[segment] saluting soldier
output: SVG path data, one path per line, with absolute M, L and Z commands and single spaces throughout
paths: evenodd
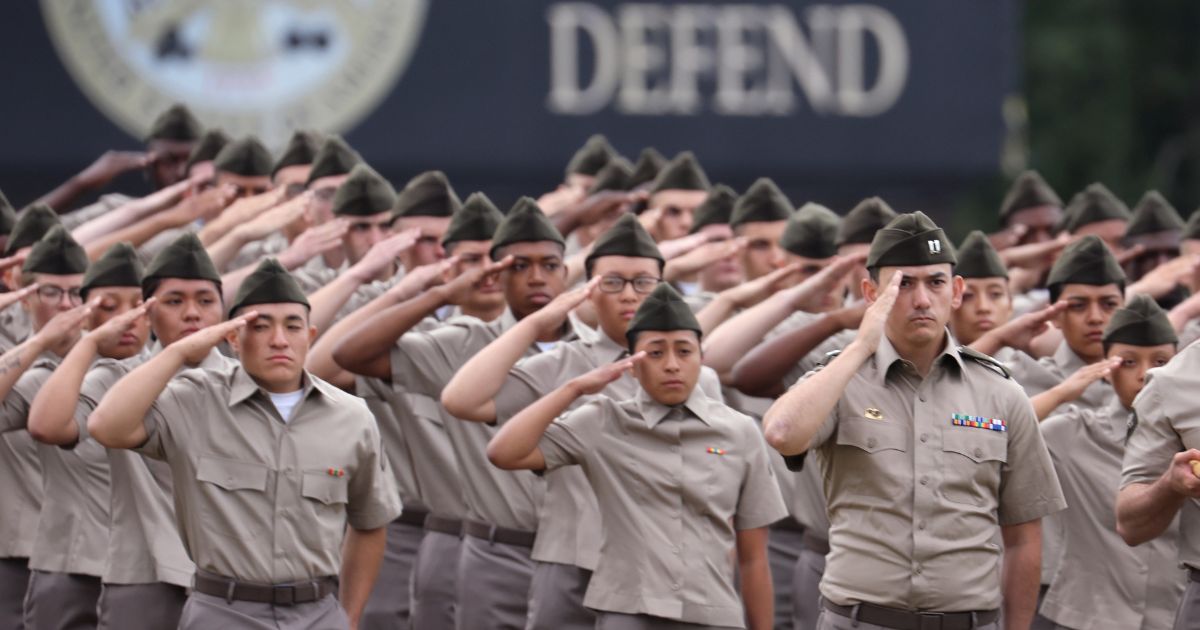
M 88 418 L 89 434 L 108 448 L 127 448 L 167 462 L 171 466 L 179 529 L 198 570 L 179 624 L 182 629 L 244 627 L 345 629 L 357 624 L 377 572 L 385 544 L 386 526 L 401 510 L 374 419 L 361 401 L 304 371 L 304 359 L 316 331 L 308 325 L 308 303 L 298 285 L 274 259 L 267 259 L 246 279 L 229 309 L 232 320 L 200 330 L 167 347 L 116 383 Z M 178 369 L 201 359 L 226 339 L 241 358 L 239 364 L 224 370 L 191 370 L 175 378 Z
M 863 294 L 870 303 L 856 338 L 823 368 L 810 373 L 775 404 L 763 419 L 768 442 L 788 457 L 814 450 L 823 474 L 830 521 L 830 552 L 821 585 L 824 609 L 818 627 L 824 629 L 918 628 L 933 623 L 942 628 L 998 628 L 1002 604 L 1006 627 L 1027 627 L 1034 616 L 1041 548 L 1039 519 L 1066 506 L 1027 397 L 998 362 L 960 346 L 946 329 L 952 309 L 960 303 L 964 283 L 954 275 L 955 252 L 940 228 L 920 212 L 900 215 L 874 237 L 867 263 L 872 278 L 862 284 Z
M 553 470 L 577 464 L 597 497 L 603 517 L 599 562 L 589 582 L 584 603 L 599 612 L 595 628 L 606 630 L 669 628 L 772 628 L 771 576 L 766 559 L 766 527 L 787 514 L 768 460 L 768 451 L 754 420 L 709 397 L 701 386 L 700 326 L 681 296 L 668 284 L 660 284 L 640 305 L 626 332 L 627 349 L 633 356 L 599 366 L 558 386 L 511 418 L 488 446 L 489 459 L 505 469 Z M 614 399 L 610 385 L 631 370 L 637 381 L 630 398 Z M 738 598 L 730 556 L 736 556 L 742 597 Z M 587 396 L 592 401 L 555 421 Z

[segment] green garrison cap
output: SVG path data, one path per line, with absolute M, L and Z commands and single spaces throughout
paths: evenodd
M 318 179 L 324 177 L 344 175 L 349 173 L 355 165 L 363 161 L 360 155 L 350 147 L 341 137 L 334 135 L 325 138 L 312 161 L 312 168 L 304 185 L 309 186 Z
M 1000 209 L 1000 216 L 1002 221 L 1006 221 L 1014 213 L 1024 209 L 1049 205 L 1062 207 L 1063 203 L 1061 199 L 1036 170 L 1026 170 L 1016 178 L 1003 200 Z
M 1200 209 L 1192 213 L 1185 225 L 1182 236 L 1183 239 L 1200 239 Z
M 207 280 L 220 284 L 221 277 L 199 239 L 194 233 L 188 232 L 179 237 L 155 256 L 146 268 L 143 283 L 144 289 L 150 281 L 165 278 Z
M 679 293 L 668 282 L 661 282 L 641 304 L 630 321 L 625 337 L 632 353 L 638 334 L 644 331 L 666 331 L 689 330 L 696 332 L 698 337 L 702 335 L 702 330 L 691 308 Z
M 1065 248 L 1053 265 L 1047 277 L 1046 284 L 1053 294 L 1065 284 L 1081 284 L 1099 286 L 1114 284 L 1124 287 L 1126 277 L 1109 248 L 1098 236 L 1089 235 L 1073 242 Z
M 1107 220 L 1131 220 L 1131 214 L 1126 205 L 1101 183 L 1093 183 L 1075 195 L 1069 203 L 1064 212 L 1061 229 L 1073 233 L 1083 226 Z
M 229 310 L 229 316 L 232 317 L 243 307 L 261 304 L 298 303 L 310 308 L 308 300 L 297 282 L 275 258 L 265 258 L 258 266 L 242 283 Z
M 814 203 L 807 203 L 790 217 L 779 243 L 781 247 L 795 255 L 815 259 L 825 259 L 835 256 L 837 252 L 836 240 L 840 219 L 836 214 L 824 206 Z
M 1007 269 L 999 254 L 982 231 L 974 230 L 963 240 L 957 251 L 958 262 L 956 266 L 956 274 L 965 278 L 1008 278 Z
M 618 156 L 614 158 L 596 174 L 594 182 L 587 192 L 589 196 L 604 191 L 625 191 L 630 189 L 629 181 L 632 174 L 632 166 L 623 158 Z
M 496 229 L 492 239 L 491 258 L 495 261 L 499 249 L 508 245 L 521 242 L 551 241 L 565 246 L 565 241 L 561 234 L 550 221 L 532 198 L 522 197 L 516 202 Z
M 731 220 L 733 209 L 738 197 L 736 192 L 728 186 L 723 184 L 717 184 L 711 188 L 705 200 L 696 208 L 691 233 L 695 233 L 709 225 L 716 225 L 729 224 Z
M 1121 343 L 1138 346 L 1152 346 L 1178 343 L 1178 338 L 1166 312 L 1152 298 L 1144 294 L 1136 294 L 1121 308 L 1115 311 L 1104 331 L 1102 339 L 1103 344 Z
M 662 154 L 653 147 L 647 147 L 642 150 L 634 167 L 630 180 L 630 189 L 649 182 L 653 182 L 666 163 L 666 160 Z
M 31 246 L 40 240 L 53 227 L 61 224 L 59 217 L 48 205 L 41 203 L 36 203 L 27 208 L 19 214 L 9 236 L 4 252 L 4 256 L 11 256 L 19 249 Z
M 22 267 L 22 272 L 61 275 L 81 274 L 86 271 L 89 263 L 86 252 L 70 235 L 62 225 L 58 224 L 52 227 L 32 248 Z
M 1131 219 L 1126 229 L 1125 238 L 1171 231 L 1182 231 L 1185 223 L 1176 210 L 1158 191 L 1152 190 L 1146 193 L 1134 208 Z
M 585 260 L 585 265 L 589 272 L 595 259 L 605 256 L 620 256 L 649 258 L 659 261 L 660 265 L 664 263 L 664 259 L 655 242 L 642 226 L 636 215 L 626 213 L 606 232 L 597 239 L 592 250 Z
M 666 190 L 700 190 L 707 191 L 710 186 L 709 180 L 693 153 L 689 151 L 683 151 L 661 168 L 651 188 L 651 194 Z
M 332 202 L 332 212 L 338 216 L 370 216 L 389 212 L 395 203 L 396 195 L 390 183 L 365 163 L 360 163 L 351 170 L 348 178 L 338 187 Z
M 218 128 L 211 128 L 202 135 L 190 153 L 185 166 L 186 170 L 190 170 L 195 164 L 215 160 L 219 153 L 230 141 L 229 136 L 222 130 Z
M 842 220 L 836 241 L 838 247 L 848 244 L 870 244 L 878 231 L 882 229 L 898 215 L 885 201 L 878 197 L 870 197 L 863 200 L 852 209 Z
M 15 210 L 5 195 L 0 190 L 0 235 L 7 235 L 11 233 L 17 221 Z
M 733 227 L 752 222 L 764 222 L 787 221 L 795 211 L 791 203 L 774 182 L 768 178 L 760 178 L 752 184 L 742 196 L 735 203 L 730 222 Z
M 104 287 L 141 287 L 144 273 L 143 267 L 134 248 L 128 242 L 119 242 L 108 248 L 102 256 L 89 266 L 82 282 L 81 293 L 85 302 L 90 289 Z
M 876 269 L 886 266 L 928 265 L 945 263 L 956 264 L 957 260 L 953 247 L 942 230 L 922 211 L 898 215 L 874 236 L 871 245 L 866 263 L 867 268 Z
M 174 104 L 158 116 L 152 124 L 146 140 L 195 141 L 200 137 L 203 129 L 200 123 L 186 106 L 179 104 Z
M 412 178 L 397 196 L 396 204 L 392 211 L 391 222 L 403 217 L 421 216 L 450 217 L 462 207 L 462 203 L 444 173 L 440 171 L 426 171 Z
M 225 145 L 214 159 L 214 168 L 218 171 L 226 172 L 242 176 L 269 176 L 271 172 L 272 160 L 271 154 L 261 142 L 254 136 L 246 136 Z
M 271 170 L 271 175 L 274 176 L 279 170 L 291 166 L 309 165 L 313 163 L 323 141 L 322 137 L 317 132 L 306 130 L 295 130 L 292 135 L 274 163 Z
M 470 195 L 459 210 L 455 213 L 442 239 L 443 245 L 461 241 L 490 241 L 495 234 L 498 227 L 505 217 L 485 194 L 481 192 L 477 192 Z
M 613 158 L 617 155 L 615 151 L 603 135 L 597 134 L 590 137 L 585 143 L 571 158 L 566 169 L 566 174 L 595 175 Z

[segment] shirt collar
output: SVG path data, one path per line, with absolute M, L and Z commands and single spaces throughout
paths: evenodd
M 885 385 L 888 372 L 893 365 L 898 362 L 906 362 L 898 353 L 888 337 L 884 334 L 874 355 L 877 381 L 880 386 Z M 947 328 L 945 334 L 945 343 L 941 352 L 934 360 L 932 365 L 934 370 L 942 363 L 950 363 L 955 364 L 961 373 L 963 366 L 963 361 L 959 353 L 959 344 Z
M 1122 405 L 1118 396 L 1114 394 L 1109 402 L 1104 407 L 1103 414 L 1106 419 L 1104 429 L 1114 443 L 1124 444 L 1129 433 L 1133 417 L 1133 411 L 1126 408 Z
M 1063 374 L 1068 376 L 1086 365 L 1086 362 L 1077 355 L 1069 346 L 1064 339 L 1059 345 L 1052 358 L 1053 362 L 1061 369 Z
M 614 341 L 605 333 L 599 329 L 590 339 L 583 337 L 584 343 L 590 347 L 592 351 L 601 361 L 608 362 L 614 361 L 627 355 L 629 351 L 627 347 Z
M 266 393 L 239 364 L 232 374 L 232 381 L 228 396 L 228 406 L 233 407 L 248 400 L 257 393 L 262 392 L 264 398 L 269 398 Z M 310 375 L 305 369 L 301 374 L 301 401 L 306 400 L 315 390 L 326 396 L 331 396 L 329 389 L 333 387 L 325 382 Z
M 681 406 L 668 406 L 654 400 L 643 388 L 639 387 L 636 399 L 639 412 L 649 428 L 653 429 L 673 411 L 680 408 L 707 424 L 711 424 L 712 416 L 716 411 L 712 403 L 697 382 L 689 397 Z

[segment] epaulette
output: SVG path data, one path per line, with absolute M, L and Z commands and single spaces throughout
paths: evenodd
M 959 351 L 961 356 L 974 361 L 982 365 L 1008 379 L 1012 378 L 1010 370 L 999 361 L 990 356 L 977 351 L 967 346 L 960 346 Z
M 787 456 L 782 456 L 788 470 L 792 472 L 802 472 L 807 452 L 806 452 L 795 455 Z
M 817 367 L 824 367 L 840 354 L 842 350 L 838 349 L 826 353 L 824 357 L 821 361 L 817 363 Z

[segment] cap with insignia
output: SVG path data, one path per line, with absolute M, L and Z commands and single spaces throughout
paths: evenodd
M 638 159 L 633 168 L 629 186 L 632 188 L 654 181 L 665 164 L 666 160 L 662 154 L 652 147 L 646 147 L 640 153 Z
M 532 198 L 522 197 L 516 202 L 496 229 L 492 239 L 491 258 L 495 261 L 499 249 L 508 245 L 521 242 L 551 241 L 565 246 L 565 241 L 560 233 L 550 221 Z
M 1200 239 L 1200 210 L 1194 211 L 1185 224 L 1182 236 L 1183 239 Z
M 604 191 L 625 191 L 630 189 L 629 181 L 632 174 L 632 168 L 628 161 L 618 156 L 613 159 L 600 170 L 595 176 L 594 182 L 587 192 L 588 196 Z
M 752 184 L 742 196 L 738 198 L 733 210 L 730 223 L 735 228 L 745 223 L 787 221 L 795 211 L 791 203 L 774 182 L 768 178 L 760 178 Z
M 710 186 L 709 179 L 691 151 L 684 151 L 663 166 L 656 178 L 650 190 L 651 194 L 667 190 L 700 190 L 707 191 Z
M 1081 284 L 1097 286 L 1116 284 L 1123 290 L 1126 277 L 1117 261 L 1103 240 L 1094 235 L 1088 235 L 1073 242 L 1065 248 L 1053 265 L 1047 277 L 1046 284 L 1051 293 L 1052 300 L 1056 300 L 1063 286 L 1067 284 Z
M 680 294 L 668 282 L 661 282 L 645 299 L 636 311 L 627 328 L 626 339 L 631 353 L 639 333 L 647 331 L 666 331 L 689 330 L 696 332 L 698 337 L 702 335 L 702 330 L 691 308 Z
M 867 269 L 877 269 L 887 266 L 916 266 L 948 263 L 954 265 L 957 261 L 954 249 L 942 230 L 922 211 L 898 215 L 876 234 L 871 244 L 866 263 Z
M 956 274 L 965 278 L 1008 278 L 1007 268 L 1000 256 L 987 237 L 982 231 L 976 230 L 968 234 L 957 250 L 958 263 L 955 270 Z
M 870 197 L 863 200 L 852 209 L 842 220 L 836 241 L 838 247 L 849 244 L 870 244 L 878 231 L 882 229 L 898 215 L 885 201 L 878 197 Z
M 81 284 L 81 295 L 86 302 L 90 289 L 104 287 L 141 287 L 144 271 L 141 262 L 132 246 L 126 242 L 119 242 L 108 248 L 103 255 L 89 266 Z
M 1063 204 L 1062 200 L 1041 176 L 1037 171 L 1027 170 L 1020 174 L 1013 183 L 1003 200 L 1000 209 L 1000 217 L 1002 222 L 1006 222 L 1013 214 L 1021 210 L 1036 207 L 1049 205 L 1061 208 Z
M 310 308 L 308 300 L 297 282 L 275 258 L 266 258 L 258 266 L 242 283 L 229 310 L 229 316 L 233 317 L 241 308 L 261 304 L 298 303 Z
M 1135 294 L 1124 306 L 1114 312 L 1103 333 L 1102 340 L 1104 344 L 1122 343 L 1137 346 L 1152 346 L 1178 343 L 1178 338 L 1165 310 L 1146 294 Z
M 779 243 L 781 247 L 795 255 L 813 259 L 825 259 L 837 255 L 836 239 L 840 220 L 838 216 L 826 207 L 815 203 L 807 203 L 789 218 Z
M 389 212 L 395 203 L 396 195 L 390 183 L 364 162 L 353 167 L 347 179 L 338 187 L 332 202 L 332 212 L 338 216 L 370 216 Z
M 1173 206 L 1157 191 L 1151 190 L 1146 193 L 1134 208 L 1131 219 L 1126 229 L 1125 238 L 1168 232 L 1181 232 L 1186 224 Z
M 160 140 L 188 142 L 197 140 L 200 136 L 203 129 L 200 123 L 186 106 L 179 104 L 174 104 L 158 116 L 154 121 L 147 136 L 147 140 Z
M 0 235 L 9 235 L 13 230 L 17 220 L 15 210 L 5 195 L 0 190 Z
M 58 224 L 52 227 L 45 236 L 34 244 L 22 267 L 22 272 L 61 275 L 83 274 L 87 269 L 89 262 L 85 251 L 70 235 L 62 225 Z
M 635 215 L 626 213 L 622 215 L 614 225 L 597 239 L 591 251 L 585 260 L 585 264 L 589 278 L 594 261 L 600 257 L 609 256 L 641 257 L 657 260 L 661 267 L 664 263 L 664 259 L 655 242 Z
M 182 235 L 158 253 L 146 267 L 143 282 L 143 288 L 148 287 L 152 281 L 165 278 L 208 280 L 220 284 L 221 277 L 199 239 L 194 233 L 189 232 Z
M 477 192 L 470 195 L 459 210 L 455 213 L 442 239 L 443 246 L 460 241 L 490 241 L 493 237 L 504 216 L 484 193 Z
M 230 141 L 229 136 L 222 130 L 218 128 L 213 128 L 205 131 L 190 153 L 185 165 L 185 170 L 189 170 L 196 164 L 215 160 L 219 153 Z
M 41 203 L 36 203 L 22 211 L 18 216 L 10 233 L 4 251 L 4 256 L 11 256 L 20 249 L 31 246 L 40 240 L 53 227 L 61 224 L 59 217 L 48 205 Z
M 225 145 L 213 160 L 215 170 L 248 177 L 269 176 L 271 171 L 272 159 L 270 153 L 258 139 L 252 136 L 246 136 Z
M 281 169 L 292 166 L 305 166 L 313 164 L 322 143 L 322 137 L 315 132 L 306 130 L 295 130 L 292 135 L 274 163 L 271 170 L 271 175 L 274 176 Z
M 399 193 L 390 218 L 392 222 L 400 218 L 416 216 L 450 217 L 461 208 L 462 204 L 445 174 L 440 171 L 426 171 L 411 179 Z
M 311 186 L 317 179 L 348 174 L 354 166 L 363 161 L 360 155 L 350 147 L 340 136 L 333 135 L 325 138 L 319 149 L 311 162 L 312 168 L 305 183 L 306 187 Z
M 1074 232 L 1084 226 L 1108 220 L 1122 220 L 1127 221 L 1131 219 L 1131 214 L 1126 205 L 1101 183 L 1092 183 L 1073 197 L 1065 209 L 1061 229 L 1070 232 Z
M 730 223 L 734 206 L 737 200 L 737 193 L 727 185 L 717 184 L 711 188 L 706 198 L 695 210 L 691 233 L 695 233 L 710 225 L 726 225 Z
M 590 137 L 580 149 L 573 155 L 568 164 L 566 170 L 567 175 L 575 174 L 593 176 L 597 174 L 611 159 L 617 155 L 615 151 L 603 135 L 597 134 Z

